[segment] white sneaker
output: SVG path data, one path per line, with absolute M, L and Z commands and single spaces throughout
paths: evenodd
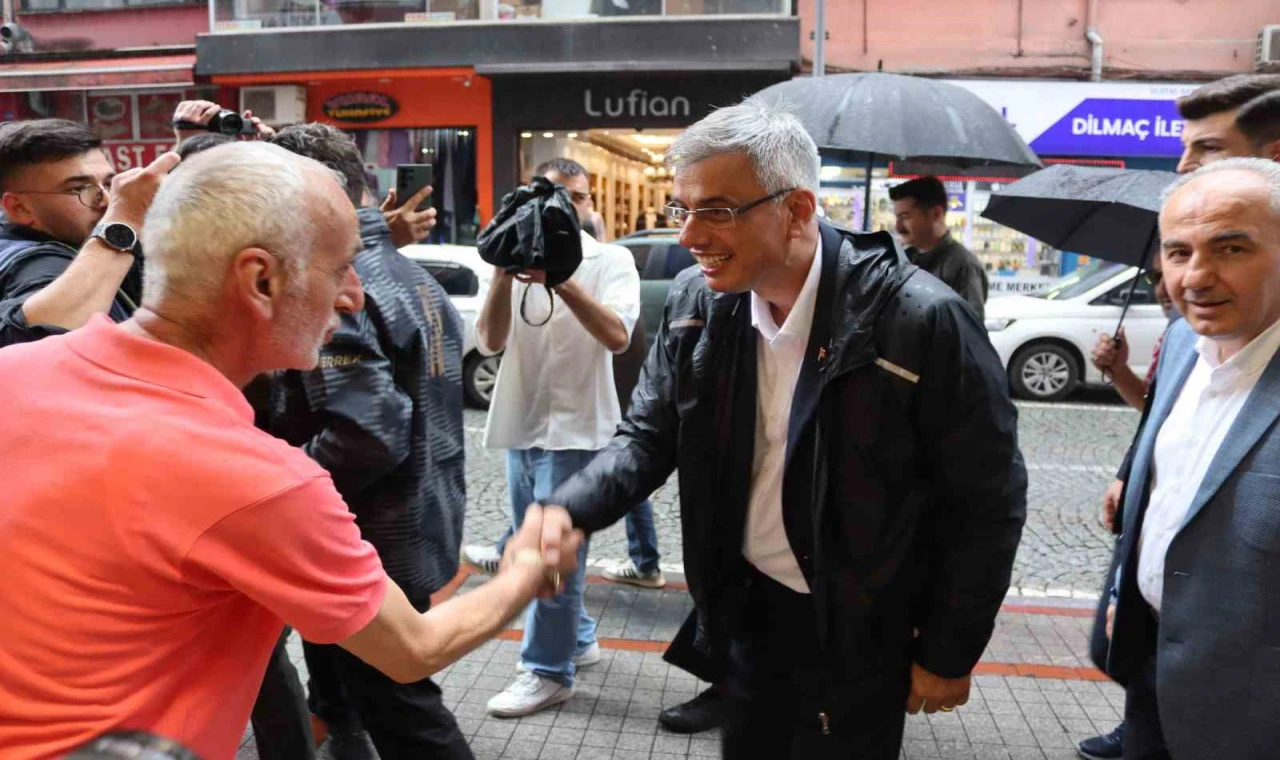
M 592 643 L 589 647 L 580 654 L 574 657 L 573 661 L 577 669 L 589 667 L 599 664 L 602 658 L 600 645 L 598 641 Z
M 492 698 L 486 706 L 491 715 L 502 718 L 513 718 L 527 716 L 545 708 L 565 702 L 574 695 L 574 688 L 562 685 L 558 682 L 540 677 L 532 673 L 527 672 L 519 674 L 515 681 L 504 691 Z
M 493 546 L 472 544 L 464 546 L 461 553 L 461 558 L 464 564 L 483 574 L 494 575 L 498 572 L 501 556 Z
M 641 587 L 658 589 L 664 587 L 666 582 L 661 570 L 655 570 L 650 573 L 641 573 L 630 558 L 606 570 L 602 573 L 606 579 L 616 583 L 623 583 Z
M 573 657 L 572 660 L 577 670 L 593 666 L 599 664 L 602 659 L 601 649 L 598 642 L 593 642 L 589 647 L 580 654 Z M 523 673 L 528 671 L 522 662 L 517 662 L 516 669 L 518 673 Z

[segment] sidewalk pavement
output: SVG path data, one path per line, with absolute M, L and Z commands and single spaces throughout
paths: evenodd
M 511 629 L 437 675 L 447 706 L 453 710 L 478 760 L 669 760 L 719 757 L 719 739 L 715 732 L 688 737 L 665 732 L 656 724 L 660 709 L 688 700 L 708 685 L 662 661 L 661 654 L 692 606 L 679 576 L 669 576 L 668 588 L 658 591 L 614 585 L 591 575 L 586 593 L 587 610 L 598 620 L 603 661 L 580 672 L 577 695 L 565 704 L 522 719 L 501 720 L 487 716 L 484 704 L 512 681 L 519 657 L 521 617 Z M 997 619 L 995 633 L 978 667 L 969 704 L 952 713 L 907 717 L 903 756 L 908 760 L 935 758 L 975 760 L 1064 760 L 1077 757 L 1074 747 L 1082 739 L 1114 729 L 1123 710 L 1123 691 L 1091 666 L 1087 653 L 1094 605 L 1078 600 L 1008 598 Z M 258 760 L 252 733 L 248 728 L 236 760 Z M 305 681 L 305 665 L 296 633 L 290 642 L 290 652 Z M 461 594 L 485 580 L 474 575 L 461 581 Z M 325 747 L 319 757 L 330 760 Z

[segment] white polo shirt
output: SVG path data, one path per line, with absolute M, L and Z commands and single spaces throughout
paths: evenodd
M 797 592 L 809 594 L 809 589 L 785 531 L 782 500 L 787 441 L 794 393 L 808 344 L 813 320 L 822 261 L 819 248 L 815 253 L 811 267 L 795 304 L 781 328 L 777 326 L 768 303 L 753 292 L 751 298 L 753 327 L 759 332 L 757 350 L 757 407 L 754 454 L 743 555 L 757 570 Z
M 614 382 L 613 358 L 608 349 L 587 331 L 563 300 L 556 297 L 550 322 L 540 326 L 529 325 L 519 314 L 527 290 L 526 315 L 535 325 L 545 320 L 552 307 L 545 286 L 512 283 L 512 323 L 488 415 L 485 444 L 490 449 L 601 450 L 612 439 L 622 418 Z M 583 232 L 583 260 L 572 279 L 604 307 L 618 316 L 630 336 L 640 313 L 640 281 L 633 255 L 621 246 L 600 243 Z

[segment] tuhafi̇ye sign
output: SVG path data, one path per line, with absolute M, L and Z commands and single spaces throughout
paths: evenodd
M 323 114 L 330 119 L 352 123 L 371 123 L 386 120 L 396 115 L 399 111 L 399 104 L 393 97 L 382 93 L 363 91 L 334 95 L 323 102 L 322 109 Z

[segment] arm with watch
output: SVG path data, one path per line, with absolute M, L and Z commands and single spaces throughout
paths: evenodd
M 147 211 L 163 178 L 178 162 L 177 154 L 167 153 L 144 169 L 135 169 L 116 176 L 112 182 L 110 198 L 105 214 L 66 270 L 46 286 L 26 298 L 22 306 L 22 313 L 27 325 L 49 325 L 70 330 L 80 327 L 95 314 L 109 312 L 122 283 L 133 265 L 138 249 L 138 237 Z

